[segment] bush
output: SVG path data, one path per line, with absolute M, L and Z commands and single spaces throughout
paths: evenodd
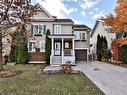
M 17 36 L 16 41 L 16 63 L 28 63 L 28 50 L 27 45 L 28 41 L 27 43 L 27 36 L 26 38 L 27 34 L 26 36 L 26 30 L 24 25 L 22 25 L 20 31 L 19 29 L 19 33 L 18 31 L 17 34 L 16 38 Z
M 47 30 L 46 39 L 45 47 L 46 53 L 45 51 L 46 63 L 49 64 L 50 64 L 50 60 L 51 50 L 51 40 L 48 36 L 50 35 L 50 30 L 49 29 Z
M 13 44 L 11 44 L 11 49 L 9 57 L 9 62 L 16 62 L 16 46 Z M 15 33 L 11 35 L 12 39 L 12 41 L 16 41 L 16 33 Z
M 127 64 L 127 45 L 123 45 L 121 48 L 121 52 L 122 54 L 121 53 L 122 61 L 123 63 Z
M 59 74 L 72 74 L 73 71 L 71 65 L 69 64 L 63 64 L 62 67 L 63 68 L 59 70 Z

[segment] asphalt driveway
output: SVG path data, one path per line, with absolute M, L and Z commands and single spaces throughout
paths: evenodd
M 96 84 L 106 95 L 127 95 L 127 68 L 124 68 L 117 66 L 109 64 L 105 64 L 104 62 L 104 64 L 99 62 L 90 62 L 92 63 L 80 62 L 82 63 L 78 63 L 77 66 L 81 68 L 84 74 Z

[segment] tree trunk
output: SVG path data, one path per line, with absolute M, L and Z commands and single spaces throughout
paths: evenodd
M 0 29 L 0 69 L 3 69 L 3 64 L 2 51 L 2 31 Z

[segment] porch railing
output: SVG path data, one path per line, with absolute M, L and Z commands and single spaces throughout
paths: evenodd
M 73 54 L 73 50 L 71 49 L 64 49 L 64 56 L 72 56 Z

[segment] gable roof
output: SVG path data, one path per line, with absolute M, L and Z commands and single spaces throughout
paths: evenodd
M 85 31 L 83 30 L 88 31 L 90 32 L 92 29 L 85 25 L 81 24 L 82 25 L 78 24 L 76 24 L 73 26 L 74 30 L 80 30 L 83 31 L 81 30 Z
M 98 20 L 97 20 L 91 33 L 90 37 L 92 37 L 95 32 L 95 30 L 97 27 L 100 21 Z
M 56 19 L 53 21 L 58 22 L 74 22 L 70 19 Z
M 100 18 L 102 19 L 98 19 L 95 24 L 90 36 L 91 38 L 95 32 L 95 31 L 97 27 L 100 22 L 103 23 L 104 22 L 104 18 Z
M 52 15 L 43 7 L 42 6 L 40 3 L 38 3 L 35 5 L 37 9 L 35 10 L 38 11 L 43 11 L 49 18 L 54 19 Z

